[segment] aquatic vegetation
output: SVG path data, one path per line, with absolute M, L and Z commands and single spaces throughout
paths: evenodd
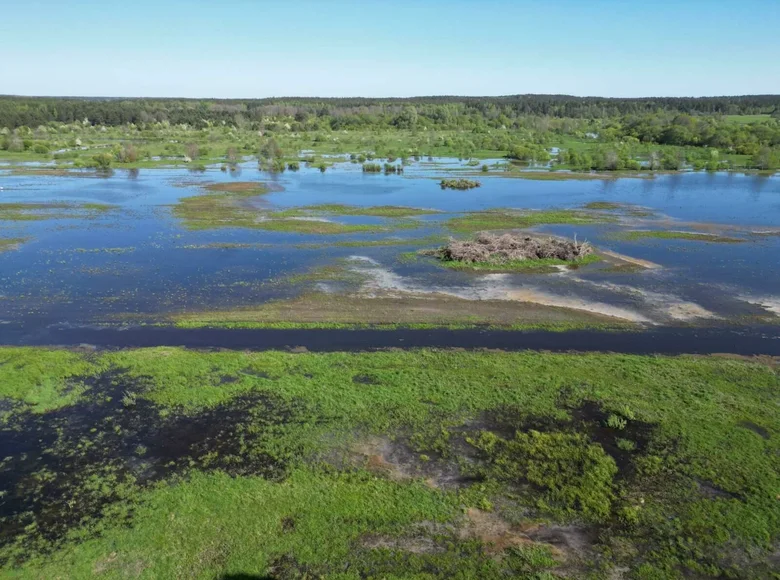
M 305 212 L 322 213 L 336 215 L 361 216 L 367 216 L 393 218 L 401 218 L 425 215 L 434 215 L 440 213 L 440 210 L 418 208 L 402 206 L 353 206 L 341 204 L 319 204 L 321 205 L 305 206 L 288 210 L 289 215 L 305 215 Z
M 0 238 L 0 252 L 2 252 L 16 249 L 22 244 L 28 240 L 28 238 Z
M 771 576 L 775 540 L 780 532 L 776 492 L 779 469 L 765 458 L 776 453 L 779 424 L 771 402 L 780 388 L 777 370 L 761 362 L 712 357 L 680 357 L 422 350 L 361 353 L 204 352 L 167 348 L 92 353 L 0 348 L 0 385 L 23 384 L 2 394 L 19 405 L 4 417 L 3 441 L 18 446 L 0 464 L 3 495 L 0 561 L 4 573 L 23 578 L 137 574 L 223 577 L 234 573 L 335 576 L 348 569 L 358 575 L 503 578 L 532 574 L 607 577 L 616 570 L 676 579 L 692 573 L 754 578 Z M 85 387 L 54 410 L 36 409 L 29 393 L 46 384 L 62 394 L 75 382 Z M 624 420 L 615 428 L 608 426 L 612 414 Z M 577 538 L 576 550 L 561 538 Z
M 43 203 L 20 203 L 9 202 L 0 204 L 0 221 L 31 221 L 65 219 L 94 219 L 113 209 L 111 205 L 95 203 L 65 203 L 61 202 Z
M 427 210 L 415 210 L 411 208 L 378 208 L 374 214 L 370 210 L 337 205 L 316 206 L 275 211 L 247 205 L 244 200 L 268 192 L 258 183 L 228 183 L 218 185 L 219 192 L 208 194 L 182 198 L 172 207 L 172 214 L 183 221 L 186 228 L 195 230 L 219 228 L 224 227 L 258 229 L 309 234 L 338 234 L 364 232 L 378 232 L 401 228 L 417 227 L 415 223 L 395 221 L 387 226 L 363 224 L 344 224 L 324 219 L 318 219 L 313 213 L 331 213 L 335 210 L 344 211 L 346 215 L 419 215 Z
M 680 240 L 697 241 L 713 243 L 742 243 L 747 241 L 746 239 L 707 233 L 678 231 L 652 230 L 633 230 L 616 234 L 618 238 L 629 240 L 654 239 L 665 239 Z
M 273 301 L 249 307 L 183 313 L 172 317 L 172 323 L 181 328 L 213 327 L 234 328 L 336 328 L 356 327 L 413 328 L 491 326 L 517 330 L 532 329 L 570 330 L 588 328 L 621 327 L 621 322 L 611 317 L 570 309 L 509 300 L 472 300 L 439 294 L 417 294 L 410 292 L 403 296 L 375 293 L 372 297 L 351 293 L 340 294 L 319 292 L 309 292 L 297 298 Z M 324 281 L 335 281 L 356 287 L 365 279 L 365 274 L 357 271 L 331 267 L 287 278 L 286 283 L 316 283 Z
M 520 229 L 546 224 L 583 224 L 606 223 L 617 221 L 614 216 L 593 213 L 575 210 L 546 210 L 530 211 L 500 210 L 489 210 L 487 211 L 469 213 L 451 219 L 446 222 L 446 226 L 453 231 L 472 233 L 482 231 Z
M 440 185 L 441 189 L 449 189 L 466 190 L 480 187 L 481 183 L 477 181 L 463 178 L 457 179 L 445 179 L 441 180 Z

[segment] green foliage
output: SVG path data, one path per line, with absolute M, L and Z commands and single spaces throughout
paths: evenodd
M 470 441 L 474 446 L 487 454 L 489 463 L 485 471 L 486 475 L 505 482 L 528 482 L 541 490 L 542 494 L 536 501 L 541 510 L 566 515 L 578 515 L 594 521 L 603 521 L 609 517 L 614 496 L 613 483 L 617 470 L 614 460 L 598 444 L 590 443 L 583 435 L 562 433 L 542 433 L 532 430 L 528 432 L 516 432 L 514 439 L 506 440 L 490 432 L 484 432 L 476 439 Z
M 446 189 L 467 190 L 480 187 L 481 183 L 478 181 L 461 178 L 457 179 L 441 179 L 440 184 L 441 189 Z
M 99 169 L 105 170 L 110 168 L 114 160 L 114 156 L 109 153 L 100 153 L 92 157 L 93 166 Z
M 612 429 L 621 430 L 625 429 L 628 423 L 626 419 L 616 414 L 610 414 L 607 418 L 606 425 Z
M 523 228 L 544 224 L 585 224 L 611 222 L 616 221 L 613 216 L 595 214 L 573 210 L 546 210 L 522 212 L 495 210 L 476 212 L 453 218 L 447 222 L 447 227 L 454 231 L 469 233 L 490 230 L 503 230 Z
M 549 546 L 524 544 L 492 559 L 478 540 L 463 540 L 463 507 L 481 507 L 533 529 L 539 518 L 597 522 L 598 528 L 583 527 L 599 561 L 629 568 L 629 574 L 646 578 L 688 575 L 758 578 L 771 577 L 771 555 L 780 530 L 780 506 L 776 498 L 780 477 L 776 463 L 780 426 L 775 410 L 780 378 L 773 367 L 757 362 L 723 358 L 416 350 L 367 353 L 203 352 L 172 348 L 88 353 L 5 347 L 0 350 L 0 396 L 12 403 L 9 420 L 26 417 L 24 410 L 61 409 L 57 414 L 40 417 L 42 425 L 67 417 L 67 406 L 78 402 L 77 414 L 104 396 L 92 386 L 94 376 L 110 374 L 118 382 L 120 414 L 142 409 L 145 417 L 180 413 L 186 425 L 202 412 L 252 394 L 272 397 L 302 410 L 263 437 L 263 450 L 291 461 L 286 479 L 277 481 L 191 467 L 181 476 L 145 487 L 103 472 L 73 499 L 114 493 L 119 503 L 73 525 L 64 544 L 49 555 L 19 544 L 10 551 L 33 558 L 4 567 L 5 574 L 22 577 L 88 577 L 99 571 L 110 577 L 128 575 L 218 577 L 236 573 L 402 577 L 480 577 L 544 577 L 557 565 Z M 335 461 L 356 436 L 397 437 L 396 449 L 403 449 L 406 436 L 436 474 L 443 466 L 482 474 L 482 482 L 465 478 L 458 492 L 430 488 L 418 477 L 392 479 Z M 572 409 L 587 399 L 629 422 L 616 441 L 595 418 L 587 427 Z M 101 422 L 93 425 L 101 434 L 79 442 L 88 449 L 100 448 L 115 426 Z M 127 451 L 150 462 L 154 453 L 129 437 Z M 463 456 L 465 433 L 476 433 L 469 461 L 440 464 Z M 400 549 L 411 535 L 429 542 L 430 551 Z M 629 455 L 630 467 L 617 472 L 619 450 Z M 25 485 L 49 481 L 50 474 L 35 472 Z M 289 456 L 290 440 L 311 452 Z M 47 455 L 64 451 L 47 443 Z M 83 422 L 66 420 L 59 424 L 70 428 Z M 87 452 L 73 447 L 69 459 Z M 532 431 L 526 424 L 547 425 Z M 371 377 L 370 385 L 354 378 Z

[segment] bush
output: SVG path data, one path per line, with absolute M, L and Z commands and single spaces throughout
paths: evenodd
M 33 150 L 35 153 L 40 154 L 47 154 L 51 151 L 50 150 L 48 146 L 44 144 L 39 143 L 34 145 Z
M 95 167 L 99 169 L 106 169 L 110 168 L 114 160 L 114 156 L 108 153 L 100 153 L 100 154 L 93 156 L 92 159 Z
M 300 168 L 300 163 L 296 161 L 292 161 L 294 162 L 289 162 L 287 165 L 288 170 L 293 171 L 298 171 Z
M 462 179 L 443 179 L 440 183 L 440 187 L 443 189 L 451 189 L 466 190 L 480 187 L 481 183 L 477 181 L 466 179 L 460 178 Z

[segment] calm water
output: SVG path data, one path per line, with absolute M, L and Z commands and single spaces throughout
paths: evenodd
M 68 219 L 27 222 L 0 222 L 0 237 L 30 238 L 17 250 L 0 253 L 0 321 L 31 324 L 80 323 L 209 307 L 252 304 L 294 294 L 297 289 L 277 282 L 285 276 L 354 255 L 373 258 L 372 271 L 394 274 L 395 289 L 445 292 L 476 298 L 496 298 L 495 286 L 544 294 L 546 300 L 595 302 L 633 311 L 659 324 L 687 320 L 693 305 L 708 313 L 701 319 L 761 315 L 780 307 L 780 235 L 755 237 L 740 245 L 668 240 L 619 241 L 613 238 L 620 226 L 549 226 L 544 230 L 590 240 L 598 246 L 663 265 L 661 269 L 625 275 L 595 267 L 559 275 L 513 275 L 490 277 L 441 270 L 427 263 L 401 264 L 396 256 L 417 246 L 299 249 L 294 244 L 385 238 L 388 234 L 322 236 L 235 229 L 190 232 L 170 215 L 170 205 L 181 197 L 197 194 L 196 182 L 264 180 L 277 182 L 283 189 L 260 198 L 257 205 L 280 208 L 323 203 L 339 203 L 363 206 L 400 205 L 434 208 L 453 213 L 499 207 L 526 208 L 575 208 L 592 201 L 613 201 L 651 208 L 659 216 L 635 227 L 690 228 L 701 222 L 720 224 L 715 230 L 742 236 L 748 227 L 760 230 L 780 229 L 780 178 L 704 173 L 660 176 L 654 179 L 539 181 L 479 175 L 483 187 L 469 191 L 441 190 L 434 178 L 464 166 L 454 159 L 437 163 L 417 163 L 407 168 L 404 176 L 363 174 L 359 165 L 341 163 L 324 173 L 307 169 L 271 177 L 248 164 L 237 172 L 169 170 L 118 171 L 106 178 L 81 177 L 12 176 L 0 170 L 0 202 L 78 201 L 116 204 L 120 209 L 93 220 Z M 423 228 L 399 231 L 392 236 L 416 238 L 443 231 L 428 217 Z M 229 242 L 264 244 L 250 249 L 191 249 L 187 246 Z M 347 221 L 376 222 L 375 218 L 343 218 Z

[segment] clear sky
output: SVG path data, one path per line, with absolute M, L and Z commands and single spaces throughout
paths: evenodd
M 551 0 L 543 2 L 515 0 L 209 0 L 5 0 L 0 11 L 0 94 L 106 96 L 165 96 L 198 97 L 485 95 L 536 93 L 612 96 L 687 96 L 780 93 L 780 0 Z

